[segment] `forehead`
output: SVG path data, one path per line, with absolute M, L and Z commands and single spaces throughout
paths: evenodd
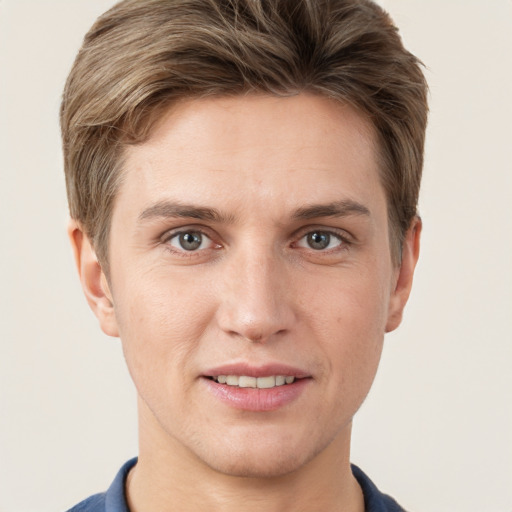
M 323 97 L 303 94 L 292 97 L 280 97 L 257 95 L 186 100 L 173 105 L 158 121 L 149 140 L 144 143 L 128 148 L 125 157 L 125 177 L 119 196 L 131 196 L 137 200 L 132 202 L 133 207 L 148 207 L 140 203 L 169 199 L 211 204 L 228 198 L 234 203 L 238 197 L 241 208 L 255 202 L 263 205 L 267 201 L 276 200 L 284 206 L 296 207 L 299 202 L 316 203 L 346 199 L 361 200 L 373 194 L 382 192 L 379 182 L 374 133 L 370 122 L 351 107 Z

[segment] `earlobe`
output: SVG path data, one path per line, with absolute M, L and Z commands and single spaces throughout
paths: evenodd
M 94 313 L 98 319 L 101 327 L 105 334 L 115 337 L 119 336 L 112 296 L 108 282 L 95 253 L 91 243 L 79 223 L 72 219 L 69 223 L 68 228 L 68 235 L 73 249 L 75 260 L 83 290 L 88 303 Z
M 386 325 L 385 332 L 390 332 L 396 329 L 401 323 L 403 312 L 411 291 L 415 267 L 419 257 L 421 228 L 422 230 L 422 223 L 419 217 L 414 218 L 404 240 L 402 250 L 402 258 L 395 285 L 392 291 L 389 304 L 388 317 Z

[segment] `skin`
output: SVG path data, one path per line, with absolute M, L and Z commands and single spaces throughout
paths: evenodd
M 316 96 L 303 94 L 293 97 L 250 96 L 181 101 L 165 114 L 146 143 L 127 148 L 124 179 L 114 205 L 109 249 L 110 275 L 107 281 L 90 244 L 77 223 L 71 222 L 70 233 L 85 294 L 105 333 L 121 338 L 125 357 L 139 396 L 140 460 L 128 479 L 127 492 L 131 511 L 200 510 L 289 510 L 364 511 L 363 496 L 349 468 L 351 421 L 369 390 L 378 366 L 385 333 L 398 327 L 410 290 L 419 248 L 420 220 L 414 220 L 406 236 L 400 267 L 392 262 L 386 199 L 380 180 L 373 131 L 367 120 L 350 107 Z M 232 362 L 258 365 L 281 363 L 302 369 L 309 377 L 299 397 L 275 411 L 241 411 L 221 402 L 206 389 L 204 374 L 209 368 Z M 218 217 L 195 218 L 175 215 L 176 204 L 214 210 Z M 199 236 L 199 249 L 185 251 L 177 233 Z M 330 241 L 326 248 L 311 245 L 312 235 Z

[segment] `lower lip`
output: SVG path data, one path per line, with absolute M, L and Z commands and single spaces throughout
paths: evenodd
M 251 388 L 243 388 L 221 384 L 207 378 L 203 378 L 210 392 L 218 399 L 232 408 L 255 412 L 272 411 L 279 409 L 289 404 L 294 401 L 300 396 L 311 379 L 307 378 L 297 380 L 292 383 L 267 389 Z

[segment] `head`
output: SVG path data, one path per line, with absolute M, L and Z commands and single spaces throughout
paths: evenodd
M 139 414 L 145 443 L 164 438 L 169 457 L 186 453 L 186 461 L 202 460 L 208 467 L 230 475 L 277 476 L 333 455 L 327 448 L 347 449 L 351 420 L 370 388 L 379 360 L 384 333 L 397 327 L 409 293 L 418 252 L 419 225 L 416 215 L 426 117 L 426 86 L 416 58 L 405 50 L 388 16 L 372 2 L 339 0 L 312 2 L 305 0 L 127 0 L 100 17 L 87 36 L 66 85 L 61 116 L 73 237 L 86 294 L 105 332 L 122 338 L 124 354 L 139 394 Z M 222 382 L 223 376 L 243 377 L 244 386 L 266 385 L 274 378 L 272 389 L 247 389 Z M 287 388 L 282 382 L 285 377 L 296 378 Z
M 259 93 L 285 97 L 305 93 L 316 94 L 352 106 L 367 118 L 375 131 L 380 177 L 387 196 L 390 229 L 390 246 L 395 262 L 399 262 L 403 238 L 416 212 L 423 161 L 424 137 L 427 117 L 426 84 L 417 59 L 404 48 L 394 25 L 386 13 L 372 1 L 337 0 L 317 2 L 289 0 L 244 0 L 222 1 L 212 0 L 150 1 L 127 0 L 118 4 L 98 19 L 87 35 L 67 81 L 61 108 L 61 120 L 67 188 L 71 217 L 77 220 L 93 244 L 103 268 L 108 275 L 108 240 L 113 206 L 122 178 L 123 158 L 127 147 L 141 143 L 148 139 L 154 125 L 166 108 L 184 99 Z

